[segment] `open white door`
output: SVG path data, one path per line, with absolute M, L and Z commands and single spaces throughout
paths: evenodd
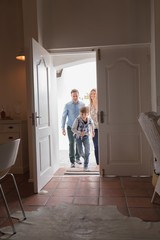
M 151 170 L 152 154 L 145 138 L 138 123 L 137 118 L 140 112 L 151 110 L 150 79 L 150 75 L 149 46 L 129 46 L 125 47 L 102 48 L 97 53 L 97 81 L 98 97 L 99 121 L 100 119 L 99 128 L 100 165 L 101 175 L 105 176 L 109 175 L 126 176 L 130 176 L 151 175 Z
M 56 73 L 51 63 L 51 58 L 49 53 L 43 48 L 33 39 L 32 42 L 33 66 L 32 92 L 33 99 L 32 104 L 32 132 L 34 141 L 33 142 L 33 152 L 32 150 L 34 165 L 33 177 L 34 179 L 34 191 L 39 192 L 48 182 L 53 176 L 54 171 L 58 168 L 58 140 L 57 107 L 56 97 L 57 92 L 56 85 Z

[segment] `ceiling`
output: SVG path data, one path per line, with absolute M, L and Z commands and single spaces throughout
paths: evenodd
M 50 53 L 52 57 L 52 62 L 55 68 L 58 70 L 75 65 L 83 63 L 88 62 L 96 61 L 96 52 L 92 51 L 88 51 L 84 52 L 64 52 L 54 53 Z

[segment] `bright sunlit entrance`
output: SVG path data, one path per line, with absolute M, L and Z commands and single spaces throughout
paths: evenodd
M 69 153 L 68 149 L 69 149 L 68 135 L 64 136 L 62 135 L 61 126 L 61 119 L 63 110 L 65 103 L 71 101 L 71 93 L 70 95 L 71 90 L 75 88 L 79 90 L 79 99 L 84 102 L 86 106 L 89 105 L 89 93 L 91 89 L 96 88 L 97 88 L 96 69 L 96 61 L 89 61 L 91 62 L 87 62 L 79 64 L 74 65 L 69 67 L 63 68 L 61 75 L 61 76 L 57 77 L 58 99 L 58 113 L 59 135 L 59 149 L 60 167 L 63 167 L 70 168 Z M 90 142 L 91 150 L 89 163 L 89 167 L 92 168 L 96 167 L 96 162 L 94 154 L 94 151 L 92 139 L 90 136 Z M 83 169 L 83 160 L 81 157 L 82 164 L 80 165 L 76 164 L 76 168 Z

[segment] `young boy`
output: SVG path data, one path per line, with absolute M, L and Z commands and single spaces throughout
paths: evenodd
M 84 171 L 88 171 L 88 167 L 90 151 L 89 134 L 91 132 L 93 138 L 94 136 L 94 125 L 93 121 L 89 116 L 89 108 L 87 107 L 81 107 L 79 116 L 74 120 L 72 127 L 72 132 L 74 133 L 73 135 L 75 136 L 78 150 L 80 157 L 81 155 L 84 159 Z M 84 146 L 84 151 L 83 149 Z

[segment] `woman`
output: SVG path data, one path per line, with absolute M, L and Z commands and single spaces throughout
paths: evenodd
M 89 94 L 89 98 L 90 104 L 89 103 L 90 116 L 92 119 L 94 123 L 95 131 L 95 136 L 93 137 L 94 151 L 97 165 L 99 165 L 99 161 L 98 144 L 98 128 L 97 111 L 98 111 L 97 108 L 97 93 L 96 89 L 92 89 Z

